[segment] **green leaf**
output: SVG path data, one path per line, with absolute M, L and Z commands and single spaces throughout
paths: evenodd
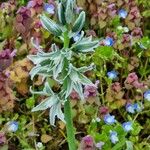
M 74 16 L 73 10 L 74 8 L 74 0 L 67 0 L 66 4 L 66 8 L 64 9 L 66 9 L 65 13 L 65 17 L 66 21 L 68 24 L 72 23 Z
M 84 97 L 82 85 L 81 83 L 76 82 L 74 83 L 73 84 L 73 88 L 79 95 L 82 101 L 83 99 L 84 101 Z
M 44 15 L 42 15 L 40 16 L 41 22 L 44 28 L 48 30 L 48 31 L 52 33 L 56 36 L 60 36 L 62 33 L 61 27 L 52 20 Z
M 113 146 L 111 150 L 121 150 L 125 144 L 126 143 L 126 139 L 124 138 L 118 142 L 115 146 Z
M 34 108 L 33 107 L 35 103 L 35 98 L 33 96 L 27 99 L 26 100 L 26 105 L 28 109 Z
M 126 150 L 133 150 L 133 142 L 130 141 L 126 141 L 126 148 L 127 146 Z
M 65 25 L 66 21 L 65 20 L 65 11 L 62 3 L 59 3 L 57 9 L 58 7 L 58 18 L 60 23 L 64 25 Z
M 41 110 L 46 110 L 46 109 L 51 107 L 57 103 L 58 103 L 58 97 L 55 95 L 51 95 L 53 96 L 49 97 L 44 100 L 38 105 L 32 109 L 32 113 L 33 112 Z
M 71 93 L 73 89 L 73 84 L 71 80 L 69 79 L 71 78 L 66 78 L 64 82 L 65 83 L 66 81 L 66 89 L 65 94 L 65 98 L 66 100 Z
M 48 82 L 45 82 L 45 85 L 43 91 L 49 95 L 54 95 L 54 93 L 51 88 Z
M 74 44 L 73 44 L 71 49 L 76 52 L 85 53 L 89 52 L 93 52 L 94 51 L 94 47 L 95 48 L 99 45 L 99 41 L 97 40 L 92 41 L 92 37 L 86 37 L 88 38 L 84 38 L 78 41 Z
M 98 57 L 105 59 L 112 59 L 114 54 L 114 49 L 112 47 L 108 46 L 100 46 L 102 47 L 98 47 L 95 52 L 95 56 Z
M 73 26 L 72 31 L 77 33 L 80 32 L 84 25 L 85 21 L 85 13 L 86 12 L 82 11 L 76 20 Z
M 83 74 L 79 74 L 79 78 L 80 82 L 84 85 L 91 85 L 95 87 L 95 85 L 85 76 Z
M 55 126 L 55 120 L 56 116 L 61 120 L 64 122 L 65 122 L 64 117 L 64 115 L 61 109 L 61 103 L 59 102 L 57 103 L 50 108 L 49 114 L 50 124 L 54 126 Z
M 94 63 L 91 64 L 91 65 L 87 67 L 85 66 L 78 68 L 78 71 L 82 73 L 84 73 L 88 71 L 93 69 Z
M 84 43 L 81 42 L 75 45 L 73 48 L 75 52 L 85 53 L 90 52 L 94 52 L 94 48 L 96 48 L 97 47 L 99 42 L 97 41 L 91 41 L 89 42 L 82 42 Z

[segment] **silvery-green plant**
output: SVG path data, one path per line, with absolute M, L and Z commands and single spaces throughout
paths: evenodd
M 55 36 L 60 38 L 64 44 L 61 49 L 56 46 L 56 44 L 52 44 L 51 48 L 51 52 L 46 53 L 43 51 L 41 46 L 36 45 L 32 38 L 32 43 L 38 50 L 37 55 L 29 55 L 28 58 L 36 65 L 32 69 L 30 73 L 32 79 L 37 75 L 42 75 L 45 82 L 44 87 L 42 91 L 33 91 L 31 87 L 31 91 L 32 93 L 46 96 L 47 98 L 45 99 L 38 105 L 32 109 L 32 112 L 36 111 L 49 109 L 49 116 L 51 125 L 55 125 L 55 119 L 56 117 L 60 119 L 66 123 L 67 133 L 68 142 L 70 150 L 76 150 L 76 144 L 75 139 L 72 119 L 71 114 L 71 109 L 70 105 L 69 96 L 74 89 L 77 92 L 82 100 L 84 100 L 83 90 L 82 86 L 90 84 L 94 86 L 92 82 L 84 75 L 84 71 L 85 72 L 94 68 L 92 64 L 88 67 L 84 66 L 85 67 L 78 68 L 71 63 L 72 58 L 74 54 L 84 53 L 88 53 L 93 52 L 98 45 L 98 40 L 92 41 L 92 37 L 85 37 L 83 31 L 81 31 L 84 25 L 85 21 L 85 13 L 83 10 L 77 17 L 75 11 L 76 5 L 75 0 L 64 0 L 57 2 L 57 13 L 58 21 L 57 23 L 52 20 L 45 15 L 44 14 L 40 16 L 41 24 L 42 22 L 43 27 Z M 48 82 L 49 77 L 53 79 L 61 85 L 61 90 L 59 93 L 55 93 L 51 88 Z M 76 42 L 72 43 L 69 40 L 79 34 L 80 32 L 80 36 Z M 64 114 L 62 109 L 64 106 Z

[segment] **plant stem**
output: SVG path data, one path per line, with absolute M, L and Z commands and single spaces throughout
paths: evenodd
M 71 111 L 70 100 L 69 99 L 65 102 L 64 106 L 64 110 L 66 125 L 67 135 L 67 139 L 69 147 L 69 150 L 76 150 L 76 143 L 74 131 L 72 118 Z
M 64 105 L 64 112 L 66 124 L 67 135 L 68 147 L 69 145 L 69 150 L 74 150 L 78 149 L 76 147 L 76 143 L 74 131 L 73 122 L 71 113 L 71 109 L 72 109 L 70 105 L 70 101 L 68 98 Z M 64 35 L 64 47 L 66 50 L 69 46 L 69 44 L 70 40 L 68 36 L 68 32 L 65 32 Z M 65 62 L 64 68 L 66 68 L 67 67 L 69 63 L 67 59 L 66 60 L 66 64 Z M 65 69 L 63 73 L 64 77 L 66 76 L 67 72 Z

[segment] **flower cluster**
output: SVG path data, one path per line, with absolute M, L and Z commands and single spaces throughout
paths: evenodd
M 135 104 L 128 103 L 126 106 L 126 111 L 133 114 L 136 112 L 141 112 L 142 111 L 143 107 L 142 103 L 138 104 L 140 103 L 133 103 Z
M 138 88 L 144 88 L 144 84 L 140 82 L 139 83 L 138 77 L 135 72 L 133 72 L 129 74 L 125 81 L 125 85 L 127 89 L 129 89 L 133 87 Z
M 29 8 L 25 7 L 22 6 L 17 12 L 17 14 L 15 24 L 16 30 L 24 36 L 22 37 L 26 37 L 29 36 L 30 30 L 32 27 L 32 21 L 33 21 L 31 17 L 31 12 Z

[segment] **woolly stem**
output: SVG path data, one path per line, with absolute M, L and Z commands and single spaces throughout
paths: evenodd
M 72 109 L 70 105 L 70 101 L 68 98 L 64 105 L 64 112 L 66 124 L 67 135 L 67 139 L 69 148 L 69 150 L 74 150 L 78 149 L 76 147 L 76 143 L 74 131 L 73 122 L 72 118 L 71 109 Z M 69 46 L 70 38 L 69 40 L 68 34 L 66 31 L 64 34 L 64 48 L 68 48 Z M 65 68 L 67 67 L 69 62 L 66 60 L 65 67 Z M 67 73 L 65 69 L 63 75 L 66 76 Z
M 76 150 L 77 148 L 76 147 L 76 143 L 74 131 L 72 118 L 71 111 L 70 100 L 68 100 L 65 102 L 64 109 L 65 119 L 66 123 L 67 137 L 68 144 L 69 148 L 69 150 Z

